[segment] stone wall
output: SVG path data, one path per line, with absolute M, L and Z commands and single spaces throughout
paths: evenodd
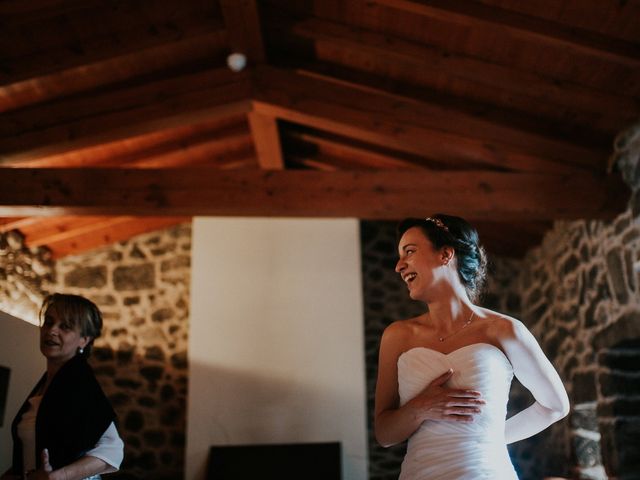
M 55 285 L 55 265 L 48 250 L 44 248 L 30 249 L 25 246 L 23 235 L 18 231 L 13 231 L 6 233 L 0 233 L 0 309 L 18 318 L 37 324 L 37 319 L 44 292 L 52 291 Z
M 43 251 L 29 251 L 20 244 L 20 235 L 14 232 L 0 237 L 0 270 L 2 285 L 0 308 L 10 314 L 32 320 L 44 295 L 54 291 L 79 294 L 91 299 L 100 307 L 104 318 L 103 336 L 96 341 L 91 362 L 100 382 L 115 408 L 119 418 L 119 431 L 125 442 L 125 459 L 121 472 L 108 478 L 165 479 L 179 479 L 183 477 L 186 403 L 188 380 L 187 355 L 189 303 L 191 236 L 190 224 L 186 224 L 163 231 L 142 235 L 110 247 L 52 262 Z
M 588 479 L 618 478 L 623 479 L 640 478 L 640 317 L 640 123 L 617 136 L 615 144 L 614 162 L 632 191 L 629 208 L 611 221 L 556 222 L 552 231 L 546 235 L 541 246 L 529 252 L 522 265 L 517 288 L 521 294 L 522 319 L 540 340 L 543 348 L 561 374 L 570 396 L 572 411 L 569 418 L 529 442 L 521 442 L 520 450 L 532 450 L 537 442 L 539 450 L 551 453 L 530 463 L 530 467 L 537 475 L 556 474 Z
M 640 393 L 640 381 L 637 364 L 631 360 L 640 358 L 640 292 L 638 287 L 640 277 L 635 266 L 640 258 L 640 221 L 630 208 L 612 222 L 583 221 L 556 224 L 541 246 L 527 256 L 520 279 L 523 304 L 523 319 L 541 341 L 543 348 L 559 370 L 572 400 L 573 412 L 569 419 L 555 428 L 548 443 L 548 451 L 572 451 L 575 462 L 562 469 L 562 458 L 547 466 L 543 473 L 558 473 L 579 475 L 583 478 L 606 478 L 603 462 L 608 475 L 624 478 L 639 470 L 640 423 L 638 398 Z

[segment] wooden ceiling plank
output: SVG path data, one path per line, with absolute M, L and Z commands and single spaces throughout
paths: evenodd
M 333 155 L 322 151 L 311 156 L 306 156 L 303 154 L 295 154 L 288 157 L 295 163 L 313 168 L 314 166 L 318 166 L 320 170 L 332 171 L 343 170 L 379 170 L 370 164 L 357 162 L 350 158 L 346 158 L 343 156 Z
M 458 0 L 454 2 L 447 0 L 372 0 L 377 4 L 396 9 L 472 28 L 482 28 L 494 34 L 501 34 L 516 39 L 523 40 L 611 62 L 634 68 L 640 67 L 640 48 L 636 44 L 575 27 L 570 27 L 535 17 L 470 0 Z
M 51 250 L 53 259 L 57 259 L 71 255 L 106 246 L 122 241 L 129 240 L 134 236 L 166 228 L 191 221 L 191 217 L 137 217 L 123 216 L 113 218 L 91 229 L 73 236 L 52 241 L 46 246 Z
M 38 105 L 3 114 L 0 126 L 0 138 L 4 141 L 9 137 L 41 131 L 57 125 L 63 125 L 80 119 L 87 121 L 102 115 L 114 114 L 154 103 L 166 103 L 179 100 L 181 96 L 195 95 L 213 89 L 240 84 L 248 80 L 247 73 L 233 73 L 227 68 L 220 66 L 209 70 L 185 73 L 141 84 L 96 92 L 91 92 Z
M 108 142 L 59 154 L 28 160 L 5 159 L 3 167 L 82 167 L 116 166 L 134 163 L 147 158 L 152 158 L 207 143 L 213 151 L 217 145 L 219 152 L 237 148 L 241 144 L 251 143 L 250 132 L 242 117 L 226 117 L 196 124 L 177 127 Z
M 355 30 L 344 25 L 316 18 L 311 18 L 295 22 L 289 27 L 295 36 L 312 40 L 318 46 L 326 44 L 351 52 L 356 52 L 387 62 L 391 65 L 411 65 L 418 72 L 430 72 L 434 75 L 445 74 L 453 78 L 459 78 L 484 85 L 488 85 L 506 92 L 548 102 L 561 107 L 577 108 L 602 115 L 607 114 L 619 116 L 621 112 L 627 112 L 630 104 L 637 103 L 636 99 L 613 92 L 600 90 L 572 82 L 570 79 L 560 81 L 556 78 L 546 77 L 541 73 L 524 71 L 466 55 L 443 50 L 429 45 L 423 45 L 371 31 Z M 421 74 L 421 79 L 430 76 Z
M 179 174 L 179 169 L 184 167 L 207 166 L 215 168 L 228 167 L 229 164 L 240 160 L 244 161 L 249 158 L 252 159 L 253 168 L 258 167 L 258 163 L 252 141 L 249 135 L 225 145 L 225 149 L 221 151 L 219 142 L 208 142 L 189 147 L 173 152 L 151 157 L 144 157 L 121 166 L 146 169 L 153 168 L 167 168 L 176 169 L 176 173 Z
M 298 168 L 306 168 L 314 170 L 324 171 L 328 172 L 340 170 L 336 166 L 330 163 L 326 163 L 324 157 L 320 159 L 316 157 L 312 158 L 293 156 L 288 158 L 288 160 L 291 165 Z
M 559 132 L 549 132 L 539 120 L 536 125 L 516 123 L 513 118 L 499 120 L 471 110 L 461 108 L 458 102 L 431 101 L 400 94 L 355 82 L 346 81 L 310 71 L 299 70 L 298 74 L 309 79 L 318 80 L 323 87 L 340 86 L 345 89 L 329 92 L 336 95 L 336 100 L 346 100 L 350 104 L 356 103 L 362 100 L 371 101 L 373 106 L 391 107 L 395 117 L 399 115 L 405 115 L 406 122 L 422 124 L 433 129 L 454 132 L 461 131 L 470 138 L 476 135 L 486 141 L 500 145 L 507 150 L 571 163 L 573 156 L 590 159 L 601 168 L 603 152 L 609 150 L 609 144 L 599 141 L 593 142 L 591 138 L 572 139 Z M 371 95 L 362 99 L 358 97 L 358 92 Z
M 309 142 L 318 146 L 320 151 L 323 151 L 337 158 L 345 157 L 359 165 L 372 169 L 415 168 L 425 167 L 417 162 L 413 162 L 369 149 L 339 142 L 319 133 L 315 133 L 296 131 L 289 131 L 286 136 L 305 142 Z
M 171 169 L 142 170 L 134 169 L 25 169 L 14 168 L 0 172 L 6 186 L 0 190 L 0 216 L 53 215 L 201 215 L 339 217 L 390 219 L 423 215 L 426 211 L 446 211 L 468 217 L 503 221 L 526 218 L 532 220 L 591 218 L 611 218 L 624 210 L 629 198 L 628 188 L 617 175 L 599 178 L 591 174 L 560 175 L 477 171 L 443 172 L 405 170 L 320 172 L 316 171 L 224 171 L 198 168 L 182 169 L 179 176 Z
M 276 118 L 251 111 L 248 115 L 248 119 L 259 164 L 262 169 L 269 170 L 281 170 L 285 168 L 279 131 Z
M 244 53 L 250 63 L 255 64 L 263 63 L 266 58 L 262 37 L 259 13 L 256 0 L 220 0 L 220 4 L 229 38 L 229 44 L 233 52 Z
M 155 130 L 186 125 L 216 118 L 248 113 L 251 107 L 249 100 L 250 86 L 248 77 L 243 74 L 230 74 L 224 70 L 195 77 L 188 75 L 162 83 L 155 88 L 148 86 L 98 94 L 86 94 L 80 99 L 60 99 L 52 109 L 45 105 L 33 107 L 26 113 L 22 110 L 5 114 L 0 129 L 0 165 L 4 161 L 13 162 L 40 158 L 150 132 Z M 25 123 L 31 119 L 38 119 L 42 126 L 30 126 Z
M 13 79 L 7 79 L 7 84 L 0 86 L 0 112 L 5 112 L 60 97 L 77 93 L 108 84 L 126 80 L 133 77 L 156 72 L 172 67 L 202 59 L 213 58 L 227 42 L 227 36 L 224 29 L 191 37 L 106 59 L 95 61 L 88 59 L 83 64 L 51 73 L 43 74 L 20 81 Z
M 254 101 L 254 107 L 263 113 L 276 116 L 281 119 L 333 133 L 348 136 L 383 147 L 435 159 L 437 161 L 454 165 L 472 162 L 515 171 L 561 173 L 570 173 L 582 168 L 530 155 L 505 152 L 485 144 L 482 140 L 402 125 L 398 125 L 388 120 L 383 123 L 373 120 L 374 126 L 368 128 L 373 118 L 359 115 L 350 109 L 336 108 L 323 108 L 322 104 L 304 110 L 275 104 L 271 101 L 263 103 Z M 323 107 L 332 107 L 325 103 Z M 596 170 L 592 167 L 584 170 Z
M 255 153 L 250 156 L 243 158 L 240 156 L 234 159 L 227 159 L 223 162 L 221 162 L 216 166 L 221 170 L 256 170 L 256 161 Z
M 472 160 L 506 168 L 557 172 L 571 167 L 597 171 L 604 170 L 607 153 L 564 141 L 517 129 L 511 126 L 495 124 L 485 119 L 407 98 L 330 81 L 301 74 L 269 67 L 260 67 L 254 78 L 254 109 L 260 113 L 342 135 L 351 136 L 363 141 L 440 160 Z
M 34 247 L 45 246 L 54 241 L 61 239 L 70 238 L 76 235 L 85 233 L 103 224 L 108 223 L 117 217 L 107 216 L 61 216 L 48 218 L 36 217 L 31 217 L 36 221 L 27 228 L 19 229 L 25 236 L 26 241 L 28 245 Z
M 28 217 L 16 218 L 9 217 L 1 219 L 0 228 L 0 232 L 4 233 L 13 230 L 18 230 L 22 231 L 31 227 L 32 227 L 42 221 L 42 218 L 38 217 Z
M 244 131 L 231 136 L 204 141 L 193 142 L 186 139 L 183 145 L 177 145 L 172 142 L 146 148 L 137 148 L 135 142 L 128 151 L 119 154 L 119 149 L 104 147 L 105 152 L 101 152 L 95 156 L 90 155 L 99 148 L 87 149 L 86 153 L 82 154 L 78 153 L 48 157 L 18 162 L 5 162 L 4 167 L 17 166 L 25 168 L 83 167 L 88 168 L 113 167 L 146 168 L 173 168 L 187 166 L 204 165 L 208 164 L 214 166 L 219 162 L 223 162 L 241 153 L 254 152 L 251 135 Z
M 178 4 L 173 0 L 142 0 L 118 6 L 112 2 L 96 2 L 89 8 L 83 8 L 71 13 L 62 12 L 47 19 L 37 20 L 27 15 L 4 22 L 0 42 L 0 50 L 5 52 L 0 73 L 0 84 L 8 84 L 49 73 L 103 60 L 113 57 L 222 29 L 221 19 L 215 17 L 215 7 L 195 8 L 193 2 Z

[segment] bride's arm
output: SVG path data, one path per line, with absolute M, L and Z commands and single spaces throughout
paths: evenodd
M 396 324 L 392 324 L 385 329 L 382 336 L 379 353 L 375 398 L 374 432 L 376 439 L 381 446 L 388 447 L 406 440 L 420 425 L 422 421 L 418 416 L 416 411 L 409 404 L 399 407 L 397 364 L 398 358 L 401 353 L 402 335 L 402 329 Z
M 391 324 L 384 332 L 381 340 L 375 398 L 375 413 L 374 428 L 376 440 L 385 448 L 404 441 L 416 431 L 425 420 L 442 420 L 458 422 L 469 422 L 480 412 L 480 408 L 485 402 L 480 397 L 480 393 L 472 390 L 452 389 L 444 386 L 445 382 L 453 375 L 453 370 L 446 371 L 434 380 L 421 392 L 402 406 L 399 405 L 397 366 L 398 359 L 406 345 L 405 332 L 396 324 Z
M 552 364 L 546 357 L 533 335 L 529 331 L 521 322 L 511 319 L 506 319 L 500 323 L 498 338 L 503 350 L 513 366 L 515 376 L 532 394 L 535 399 L 533 404 L 510 418 L 506 421 L 505 436 L 507 444 L 518 441 L 536 434 L 567 415 L 570 408 L 568 397 L 562 381 Z

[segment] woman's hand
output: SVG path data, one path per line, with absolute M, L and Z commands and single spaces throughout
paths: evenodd
M 427 420 L 439 420 L 463 422 L 472 422 L 475 416 L 481 412 L 480 407 L 486 403 L 481 398 L 481 393 L 477 391 L 468 389 L 455 389 L 443 386 L 453 375 L 453 369 L 450 369 L 435 379 L 419 394 L 406 404 L 414 411 L 419 422 Z
M 30 472 L 27 476 L 27 480 L 57 480 L 61 477 L 55 475 L 53 472 L 53 468 L 50 464 L 48 451 L 45 447 L 42 452 L 41 456 L 42 466 L 40 469 Z
M 79 480 L 99 474 L 114 471 L 116 470 L 103 460 L 89 455 L 85 455 L 72 463 L 55 470 L 50 466 L 48 450 L 44 448 L 41 458 L 42 467 L 34 471 L 27 475 L 27 480 Z

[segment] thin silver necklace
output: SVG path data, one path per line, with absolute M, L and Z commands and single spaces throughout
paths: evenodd
M 472 311 L 471 315 L 467 321 L 457 330 L 445 336 L 439 336 L 438 339 L 440 342 L 444 342 L 445 340 L 458 333 L 467 327 L 472 321 L 474 317 L 475 312 Z

